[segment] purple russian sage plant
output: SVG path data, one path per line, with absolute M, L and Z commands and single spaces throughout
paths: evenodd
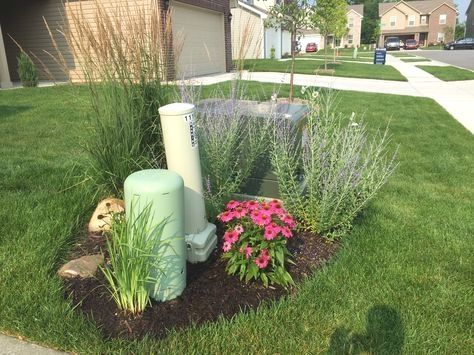
M 271 123 L 269 117 L 257 117 L 249 111 L 249 105 L 255 104 L 246 98 L 247 87 L 244 82 L 237 80 L 231 80 L 229 88 L 217 87 L 211 94 L 212 99 L 201 100 L 201 91 L 182 83 L 180 90 L 181 100 L 196 104 L 198 111 L 196 121 L 204 183 L 206 187 L 205 195 L 207 211 L 211 219 L 215 218 L 233 194 L 238 192 L 240 187 L 244 184 L 256 166 L 258 159 L 269 152 Z
M 278 178 L 281 193 L 285 206 L 298 220 L 305 230 L 324 234 L 330 238 L 342 236 L 351 228 L 354 218 L 383 185 L 396 167 L 395 157 L 397 152 L 390 154 L 388 150 L 389 136 L 387 128 L 383 133 L 379 132 L 370 139 L 364 124 L 354 122 L 354 113 L 348 120 L 335 112 L 337 100 L 333 91 L 323 91 L 319 94 L 309 93 L 310 112 L 307 117 L 300 148 L 292 138 L 296 136 L 295 127 L 280 125 L 280 131 L 274 137 L 272 163 Z

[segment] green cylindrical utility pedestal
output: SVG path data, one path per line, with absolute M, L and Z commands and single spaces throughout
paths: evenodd
M 180 175 L 171 171 L 158 169 L 150 169 L 136 172 L 127 177 L 124 184 L 125 204 L 125 210 L 127 221 L 133 222 L 144 209 L 150 206 L 150 220 L 148 224 L 150 232 L 166 218 L 167 222 L 164 227 L 159 248 L 155 252 L 159 267 L 155 270 L 151 270 L 151 276 L 158 279 L 157 284 L 150 284 L 149 291 L 150 297 L 159 301 L 166 301 L 177 297 L 182 293 L 186 285 L 186 262 L 187 254 L 184 229 L 184 182 Z M 159 238 L 159 234 L 149 236 Z

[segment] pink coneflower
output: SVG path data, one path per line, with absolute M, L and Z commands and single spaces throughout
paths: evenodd
M 271 221 L 271 217 L 267 215 L 262 213 L 258 213 L 256 216 L 252 215 L 252 219 L 256 225 L 263 227 L 264 226 L 268 225 Z
M 257 266 L 261 269 L 266 268 L 268 265 L 269 261 L 271 258 L 267 249 L 263 249 L 258 257 L 254 261 Z
M 260 210 L 260 213 L 265 215 L 270 216 L 272 215 L 272 211 L 273 211 L 269 204 L 265 203 L 262 203 Z
M 235 243 L 239 238 L 239 234 L 234 230 L 230 231 L 226 231 L 224 235 L 224 239 L 226 243 L 227 242 L 231 244 Z
M 267 240 L 273 240 L 277 235 L 276 231 L 275 230 L 271 225 L 267 225 L 265 228 L 264 234 L 264 238 Z
M 247 215 L 248 211 L 246 208 L 243 208 L 239 206 L 238 208 L 237 206 L 233 212 L 235 217 L 237 218 L 241 218 Z
M 241 204 L 241 202 L 233 200 L 232 200 L 227 203 L 226 208 L 230 210 L 233 209 L 234 209 L 240 206 Z
M 293 218 L 289 215 L 285 215 L 283 219 L 282 219 L 283 221 L 289 228 L 294 229 L 296 226 L 296 224 Z
M 282 206 L 280 202 L 276 200 L 274 200 L 269 203 L 270 209 L 272 213 L 272 214 L 279 215 L 283 213 L 284 211 Z
M 280 232 L 282 228 L 282 227 L 277 224 L 274 222 L 273 221 L 270 225 L 270 227 L 274 230 L 277 235 L 279 234 L 277 233 L 281 233 Z
M 244 228 L 240 225 L 237 225 L 234 229 L 235 232 L 239 235 L 243 233 L 244 232 Z
M 281 228 L 281 232 L 284 237 L 287 238 L 291 238 L 293 235 L 289 227 L 287 226 L 285 226 Z
M 218 216 L 218 217 L 221 221 L 225 223 L 230 221 L 235 217 L 234 212 L 230 211 L 226 211 L 222 213 Z
M 223 248 L 222 248 L 224 252 L 227 252 L 231 250 L 232 246 L 232 244 L 226 241 L 226 242 L 223 243 Z
M 254 200 L 249 200 L 251 201 L 247 201 L 244 203 L 244 207 L 245 207 L 252 211 L 253 210 L 254 210 L 259 207 L 259 206 L 258 202 Z
M 246 257 L 246 259 L 249 259 L 251 257 L 253 250 L 252 248 L 247 246 L 245 249 Z
M 254 263 L 261 269 L 267 268 L 269 261 L 268 259 L 261 256 L 260 256 L 254 260 Z

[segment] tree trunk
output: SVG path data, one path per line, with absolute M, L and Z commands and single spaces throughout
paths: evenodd
M 324 37 L 324 62 L 325 70 L 327 70 L 327 33 Z
M 296 49 L 295 47 L 296 35 L 296 31 L 291 32 L 291 52 L 292 58 L 291 62 L 290 81 L 289 101 L 293 103 L 293 87 L 294 78 L 295 58 L 295 53 Z

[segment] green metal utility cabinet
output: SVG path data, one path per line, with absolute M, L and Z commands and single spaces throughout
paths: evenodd
M 183 291 L 186 285 L 186 261 L 187 253 L 184 235 L 184 182 L 180 175 L 172 171 L 157 169 L 150 169 L 136 172 L 127 177 L 124 184 L 125 204 L 125 210 L 127 221 L 135 221 L 137 216 L 149 205 L 151 218 L 149 222 L 150 233 L 163 219 L 168 219 L 163 231 L 159 250 L 155 250 L 156 257 L 160 258 L 158 270 L 151 270 L 152 277 L 157 277 L 159 281 L 155 284 L 150 284 L 149 293 L 152 298 L 159 301 L 166 301 L 178 297 Z M 157 234 L 150 237 L 159 237 Z

